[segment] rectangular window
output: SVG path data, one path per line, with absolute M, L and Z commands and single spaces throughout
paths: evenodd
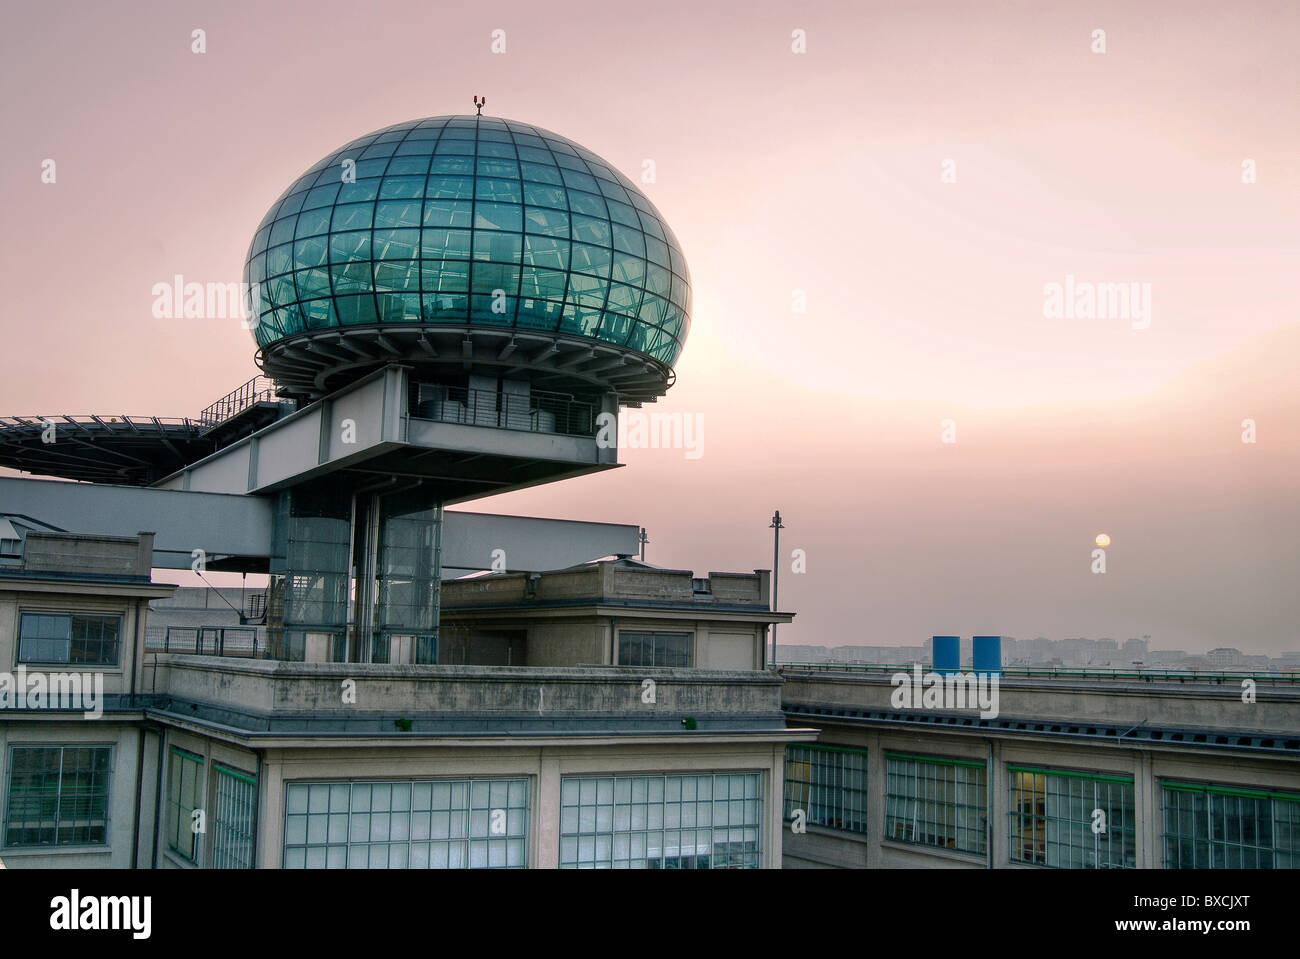
M 23 663 L 76 664 L 110 666 L 118 665 L 121 616 L 23 612 L 20 619 L 19 650 L 18 662 Z
M 561 788 L 560 868 L 706 869 L 757 868 L 761 865 L 761 826 L 760 773 L 750 773 L 574 778 L 563 778 Z
M 619 631 L 619 665 L 654 667 L 689 667 L 691 663 L 691 633 L 636 632 Z
M 168 845 L 170 849 L 191 862 L 197 863 L 199 858 L 199 834 L 194 829 L 195 822 L 194 811 L 203 808 L 202 796 L 203 760 L 199 757 L 180 749 L 173 747 L 170 754 L 170 773 L 168 783 Z
M 987 848 L 987 806 L 986 769 L 983 763 L 891 754 L 887 756 L 887 778 L 885 838 L 983 855 Z
M 111 746 L 86 747 L 70 746 L 38 747 L 14 746 L 10 751 L 8 801 L 5 819 L 4 844 L 11 847 L 34 846 L 102 845 L 107 843 L 109 784 L 111 773 Z
M 526 778 L 428 781 L 291 783 L 286 786 L 284 868 L 524 868 L 527 864 L 528 782 Z
M 1219 786 L 1166 782 L 1162 784 L 1164 827 L 1164 864 L 1166 868 L 1253 869 L 1300 868 L 1300 795 L 1245 790 Z
M 867 751 L 817 745 L 787 746 L 785 768 L 785 820 L 792 820 L 796 809 L 804 810 L 808 823 L 829 828 L 861 833 L 867 833 L 866 815 L 867 781 Z
M 1009 766 L 1010 861 L 1064 868 L 1135 868 L 1136 862 L 1134 787 L 1132 778 L 1103 776 Z
M 253 869 L 256 820 L 257 780 L 248 774 L 214 764 L 215 780 L 215 803 L 209 826 L 213 838 L 211 869 Z

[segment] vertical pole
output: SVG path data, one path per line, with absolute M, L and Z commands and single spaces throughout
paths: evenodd
M 646 545 L 648 541 L 645 527 L 641 528 L 639 536 L 640 550 L 640 558 L 641 562 L 645 562 Z
M 445 517 L 445 507 L 443 501 L 439 499 L 434 509 L 433 552 L 432 575 L 433 597 L 432 625 L 434 633 L 433 663 L 441 663 L 441 633 L 440 628 L 441 606 L 441 575 L 442 567 L 441 558 L 443 524 Z
M 779 590 L 779 533 L 783 526 L 779 510 L 775 510 L 770 526 L 774 531 L 774 555 L 772 573 L 772 610 L 776 612 L 779 608 L 778 602 Z M 777 625 L 774 621 L 771 626 L 771 648 L 770 665 L 775 666 L 777 658 Z

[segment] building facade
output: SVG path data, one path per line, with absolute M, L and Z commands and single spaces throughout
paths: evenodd
M 1300 685 L 1292 675 L 1194 677 L 1143 672 L 1107 678 L 1061 670 L 1002 670 L 996 717 L 984 717 L 976 710 L 898 708 L 891 670 L 782 667 L 784 709 L 792 726 L 820 729 L 817 743 L 792 745 L 787 753 L 784 815 L 792 828 L 798 811 L 802 826 L 786 836 L 783 859 L 787 868 L 1296 868 L 1300 863 Z
M 474 514 L 449 509 L 486 496 L 618 468 L 618 413 L 665 395 L 690 327 L 691 284 L 682 248 L 663 216 L 635 183 L 583 146 L 537 126 L 480 115 L 433 117 L 395 125 L 348 142 L 307 169 L 270 206 L 247 251 L 244 316 L 262 373 L 192 418 L 97 416 L 0 417 L 0 466 L 77 482 L 0 478 L 0 661 L 39 677 L 75 663 L 113 689 L 96 718 L 22 695 L 0 715 L 1 855 L 10 866 L 76 865 L 239 868 L 516 867 L 779 868 L 784 745 L 816 736 L 785 724 L 779 682 L 762 659 L 766 629 L 792 617 L 771 608 L 766 572 L 696 576 L 634 564 L 639 527 Z M 199 604 L 151 582 L 151 568 L 259 577 L 253 595 L 211 592 Z M 135 565 L 105 581 L 75 543 L 135 551 Z M 143 606 L 158 600 L 156 632 L 148 635 Z
M 0 571 L 0 661 L 12 664 L 23 698 L 11 695 L 0 718 L 0 807 L 6 811 L 0 853 L 7 867 L 312 868 L 779 868 L 781 861 L 780 807 L 785 743 L 816 736 L 784 728 L 777 677 L 761 668 L 762 635 L 774 617 L 767 606 L 767 573 L 706 578 L 614 561 L 553 573 L 451 581 L 454 641 L 443 648 L 457 662 L 433 664 L 286 661 L 244 651 L 168 652 L 145 648 L 147 602 L 168 597 L 174 587 L 149 582 L 150 539 L 29 533 L 22 565 Z M 97 694 L 69 702 L 32 699 L 34 680 L 75 674 L 103 682 Z

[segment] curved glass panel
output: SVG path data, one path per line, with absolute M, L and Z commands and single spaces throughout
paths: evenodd
M 259 316 L 254 331 L 259 347 L 304 331 L 371 324 L 467 324 L 557 332 L 590 338 L 641 352 L 671 366 L 679 356 L 689 328 L 690 278 L 678 241 L 655 207 L 633 182 L 584 147 L 539 127 L 490 117 L 450 116 L 415 120 L 360 137 L 313 165 L 275 202 L 255 233 L 245 270 L 245 282 L 259 284 Z

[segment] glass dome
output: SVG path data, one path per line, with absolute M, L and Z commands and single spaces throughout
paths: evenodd
M 594 341 L 647 356 L 671 370 L 688 332 L 691 294 L 687 267 L 676 238 L 658 211 L 633 182 L 586 148 L 544 129 L 513 121 L 472 115 L 435 117 L 401 124 L 356 139 L 318 162 L 290 186 L 262 220 L 249 251 L 244 280 L 259 292 L 255 337 L 264 354 L 271 345 L 318 331 L 418 325 L 423 327 L 504 328 Z

